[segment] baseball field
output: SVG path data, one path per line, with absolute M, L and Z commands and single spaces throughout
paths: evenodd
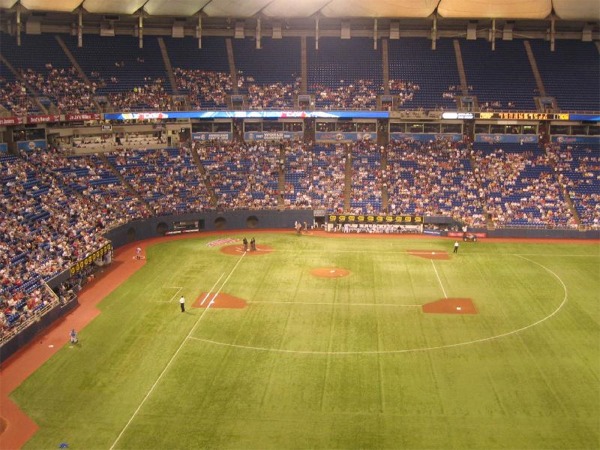
M 139 269 L 99 303 L 100 314 L 80 332 L 78 345 L 65 345 L 11 393 L 11 399 L 40 426 L 24 449 L 51 449 L 65 444 L 72 449 L 184 449 L 209 448 L 262 449 L 350 448 L 459 449 L 600 449 L 600 247 L 599 243 L 488 241 L 461 243 L 458 253 L 453 254 L 453 240 L 439 238 L 302 235 L 286 232 L 233 232 L 216 235 L 195 234 L 185 239 L 158 242 L 144 247 L 145 260 L 128 259 L 115 264 L 139 264 Z M 242 251 L 242 237 L 256 238 L 256 251 Z M 184 296 L 186 312 L 181 312 L 179 299 Z

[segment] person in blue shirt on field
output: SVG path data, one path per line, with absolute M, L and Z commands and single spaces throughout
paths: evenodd
M 71 344 L 75 344 L 78 342 L 78 338 L 76 330 L 73 328 L 70 333 L 70 340 Z

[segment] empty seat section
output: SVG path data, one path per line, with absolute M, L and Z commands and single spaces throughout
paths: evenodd
M 350 40 L 342 40 L 338 38 L 319 38 L 319 49 L 315 50 L 315 41 L 310 37 L 307 41 L 308 91 L 314 95 L 317 108 L 332 109 L 374 109 L 377 104 L 377 96 L 383 93 L 382 57 L 380 46 L 377 50 L 373 50 L 373 40 L 366 38 L 354 38 Z
M 598 50 L 594 42 L 586 42 L 563 40 L 556 40 L 555 45 L 555 52 L 551 51 L 549 42 L 533 39 L 530 42 L 547 95 L 555 98 L 560 109 L 564 111 L 600 111 L 600 58 Z
M 522 111 L 532 110 L 536 109 L 534 97 L 539 95 L 536 89 L 536 83 L 522 40 L 511 41 L 497 40 L 495 44 L 495 50 L 491 51 L 491 44 L 483 39 L 474 41 L 460 41 L 461 52 L 470 94 L 477 96 L 480 109 L 485 110 L 496 109 L 500 110 L 515 109 Z
M 398 40 L 389 40 L 388 50 L 389 56 L 389 73 L 391 93 L 399 95 L 401 99 L 399 107 L 403 109 L 412 109 L 416 108 L 435 109 L 439 108 L 452 109 L 456 108 L 454 101 L 449 95 L 460 82 L 452 39 L 438 39 L 435 50 L 431 50 L 431 40 L 420 38 L 402 38 Z

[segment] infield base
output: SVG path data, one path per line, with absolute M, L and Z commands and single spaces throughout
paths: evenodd
M 422 305 L 422 310 L 424 313 L 445 314 L 478 314 L 477 310 L 471 299 L 467 298 L 446 298 Z
M 325 268 L 316 268 L 310 271 L 311 275 L 318 277 L 327 278 L 338 278 L 348 276 L 350 273 L 350 271 L 346 269 L 340 268 L 330 267 Z
M 410 255 L 427 259 L 436 260 L 449 260 L 450 258 L 449 254 L 445 251 L 431 250 L 407 250 L 407 253 Z

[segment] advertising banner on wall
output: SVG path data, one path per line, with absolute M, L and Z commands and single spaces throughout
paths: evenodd
M 600 143 L 600 137 L 596 136 L 552 136 L 552 142 L 563 144 L 583 144 L 587 145 L 596 144 Z
M 538 143 L 538 136 L 529 134 L 525 135 L 521 134 L 477 134 L 475 137 L 475 142 L 495 144 L 496 143 L 519 143 L 523 144 L 528 143 Z
M 0 143 L 0 154 L 8 153 L 8 144 L 4 143 Z
M 370 140 L 374 142 L 377 138 L 377 132 L 337 132 L 315 132 L 315 138 L 317 142 L 330 141 L 352 141 L 352 142 L 365 140 L 366 141 Z
M 288 140 L 292 140 L 301 139 L 304 134 L 301 132 L 291 132 L 283 131 L 271 132 L 266 131 L 262 132 L 244 132 L 244 140 L 255 140 L 259 141 L 262 140 L 269 141 Z
M 65 116 L 65 120 L 68 121 L 81 121 L 100 120 L 102 116 L 98 113 L 81 113 L 79 114 L 66 114 Z
M 3 125 L 16 125 L 24 123 L 23 119 L 19 117 L 13 116 L 11 117 L 0 117 L 0 126 Z
M 450 140 L 453 142 L 459 142 L 464 138 L 459 134 L 454 134 L 446 133 L 448 134 L 420 133 L 402 133 L 394 132 L 390 134 L 390 139 L 396 141 L 403 141 L 408 140 L 424 142 L 435 141 L 441 139 Z
M 389 113 L 382 111 L 337 111 L 333 110 L 329 111 L 297 111 L 265 110 L 261 111 L 254 110 L 250 111 L 198 111 L 176 112 L 165 111 L 157 112 L 147 112 L 137 113 L 131 112 L 109 113 L 104 114 L 104 120 L 152 120 L 175 119 L 200 119 L 247 118 L 270 119 L 303 118 L 344 118 L 348 119 L 357 118 L 370 118 L 374 119 L 379 118 L 389 118 Z
M 232 133 L 228 132 L 196 132 L 191 134 L 194 141 L 232 141 Z
M 17 142 L 17 148 L 20 150 L 26 151 L 27 152 L 32 151 L 36 148 L 42 149 L 46 149 L 47 148 L 47 144 L 46 140 L 34 140 L 30 141 L 21 141 Z
M 31 116 L 27 116 L 27 123 L 33 124 L 38 123 L 58 122 L 62 119 L 60 115 L 29 115 Z

